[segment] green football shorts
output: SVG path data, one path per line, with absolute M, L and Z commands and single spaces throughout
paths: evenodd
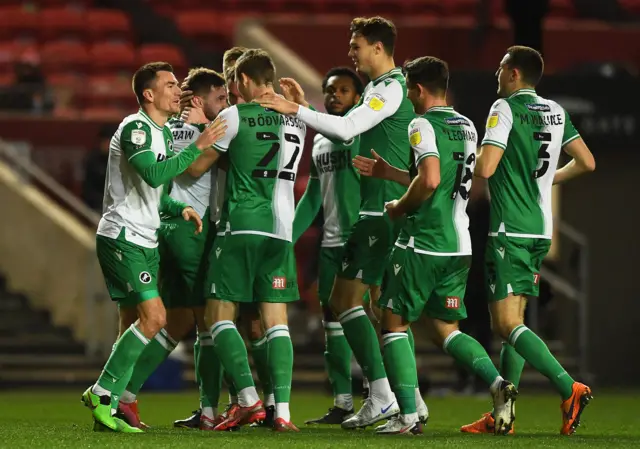
M 209 297 L 222 300 L 241 303 L 264 302 L 283 303 L 297 301 L 299 297 L 294 249 L 292 243 L 284 240 L 253 234 L 226 234 L 219 243 L 217 238 L 210 256 L 210 265 L 207 279 L 211 280 L 208 291 Z
M 542 263 L 550 248 L 551 244 L 551 239 L 533 238 L 509 237 L 502 233 L 495 237 L 489 237 L 485 254 L 487 283 L 487 290 L 489 301 L 498 301 L 506 298 L 509 294 L 533 296 L 537 297 L 539 293 L 540 270 Z
M 345 279 L 360 279 L 365 285 L 381 285 L 387 261 L 404 220 L 397 220 L 393 221 L 386 215 L 380 216 L 361 215 L 353 227 L 348 240 L 344 247 L 343 261 L 339 267 L 338 276 Z
M 387 271 L 379 304 L 380 308 L 386 308 L 410 322 L 417 321 L 424 311 L 427 317 L 447 321 L 457 321 L 467 318 L 466 310 L 463 299 L 465 295 L 467 279 L 471 261 L 471 256 L 437 256 L 418 253 L 412 248 L 403 248 L 395 246 L 387 267 Z
M 159 259 L 157 248 L 147 248 L 129 242 L 125 240 L 123 228 L 118 238 L 114 239 L 100 235 L 96 235 L 96 252 L 109 294 L 113 301 L 118 301 L 119 307 L 133 307 L 142 302 L 159 296 L 157 282 Z
M 340 267 L 343 259 L 344 247 L 321 247 L 319 254 L 318 283 L 318 294 L 320 302 L 323 307 L 328 307 L 330 298 L 336 275 L 340 271 Z M 368 303 L 370 296 L 368 290 L 363 299 L 364 303 Z

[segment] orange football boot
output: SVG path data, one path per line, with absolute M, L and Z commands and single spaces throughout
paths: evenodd
M 484 414 L 481 418 L 471 424 L 465 425 L 460 428 L 460 431 L 464 433 L 481 434 L 488 433 L 493 434 L 495 426 L 495 421 L 491 413 L 489 412 Z M 508 433 L 510 435 L 515 434 L 513 425 L 511 429 Z
M 572 393 L 570 397 L 561 403 L 562 419 L 562 425 L 560 433 L 564 435 L 570 435 L 574 433 L 579 425 L 582 412 L 592 399 L 591 389 L 587 386 L 578 382 L 574 382 L 572 386 Z

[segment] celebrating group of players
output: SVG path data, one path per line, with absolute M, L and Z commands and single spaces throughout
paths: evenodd
M 562 107 L 534 92 L 543 72 L 543 57 L 530 47 L 510 47 L 497 69 L 499 100 L 492 105 L 479 151 L 475 124 L 446 104 L 449 71 L 445 61 L 425 55 L 396 68 L 393 58 L 396 30 L 391 21 L 378 17 L 352 20 L 349 54 L 358 72 L 370 80 L 365 88 L 356 72 L 346 68 L 331 69 L 322 84 L 327 114 L 315 111 L 294 79 L 279 79 L 282 95 L 275 94 L 275 65 L 265 50 L 237 48 L 225 52 L 222 75 L 202 67 L 191 71 L 180 87 L 168 63 L 149 63 L 137 70 L 132 87 L 142 108 L 122 121 L 111 142 L 102 218 L 97 233 L 97 253 L 110 295 L 119 305 L 120 335 L 98 381 L 83 393 L 83 402 L 91 410 L 96 430 L 143 432 L 135 397 L 147 378 L 196 324 L 198 333 L 194 354 L 201 406 L 194 416 L 175 425 L 222 431 L 245 425 L 264 425 L 279 431 L 297 431 L 289 413 L 293 352 L 287 321 L 287 304 L 299 298 L 293 246 L 321 210 L 324 220 L 318 287 L 324 313 L 327 369 L 335 400 L 327 415 L 307 423 L 338 424 L 349 430 L 388 420 L 375 431 L 381 434 L 420 434 L 429 414 L 418 387 L 411 323 L 426 314 L 431 340 L 486 382 L 493 398 L 493 411 L 460 430 L 473 433 L 512 433 L 518 384 L 525 360 L 549 379 L 562 397 L 562 434 L 573 434 L 591 397 L 590 387 L 574 381 L 554 358 L 543 341 L 523 324 L 527 296 L 537 296 L 541 263 L 549 249 L 552 234 L 551 187 L 595 169 L 594 159 Z M 504 341 L 498 371 L 478 341 L 458 330 L 458 321 L 466 317 L 464 297 L 472 252 L 466 208 L 474 175 L 488 179 L 491 198 L 490 237 L 486 253 L 487 285 L 493 330 Z M 293 189 L 308 126 L 318 131 L 313 143 L 311 175 L 306 192 L 296 208 Z M 368 393 L 361 409 L 354 414 L 350 366 L 352 352 L 362 369 Z M 263 394 L 262 401 L 256 389 L 245 344 L 235 324 L 243 322 Z M 219 415 L 218 405 L 223 377 L 230 391 L 230 405 Z M 556 171 L 561 149 L 573 159 Z M 380 326 L 384 352 L 368 312 Z

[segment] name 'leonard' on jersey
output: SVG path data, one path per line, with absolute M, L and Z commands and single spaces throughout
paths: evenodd
M 493 176 L 488 179 L 491 198 L 490 229 L 491 236 L 502 232 L 511 237 L 540 238 L 551 239 L 553 227 L 552 212 L 552 185 L 562 147 L 580 136 L 579 135 L 565 110 L 555 102 L 538 96 L 533 89 L 521 89 L 505 99 L 500 99 L 493 104 L 486 125 L 486 132 L 481 145 L 494 145 L 504 150 L 504 154 Z
M 220 152 L 228 152 L 230 165 L 227 183 L 229 212 L 228 221 L 231 234 L 253 234 L 291 241 L 295 206 L 294 185 L 306 135 L 306 126 L 296 118 L 287 116 L 264 108 L 254 103 L 234 105 L 220 113 L 220 117 L 227 121 L 227 130 L 224 137 L 213 146 Z

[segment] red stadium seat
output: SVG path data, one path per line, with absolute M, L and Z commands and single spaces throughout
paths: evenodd
M 85 44 L 79 42 L 69 41 L 54 41 L 43 45 L 41 49 L 42 65 L 45 74 L 49 74 L 75 71 L 80 72 L 84 72 L 87 68 L 89 64 L 89 53 Z
M 66 73 L 62 72 L 52 74 L 46 77 L 46 81 L 48 85 L 55 87 L 69 88 L 72 87 L 76 88 L 82 85 L 83 77 L 75 73 Z
M 72 9 L 79 9 L 88 8 L 95 2 L 92 0 L 36 0 L 35 3 L 40 7 L 64 7 Z
M 137 69 L 137 65 L 135 49 L 130 43 L 116 42 L 103 42 L 96 43 L 92 46 L 90 51 L 92 64 L 92 72 L 97 74 L 99 73 L 119 71 L 133 72 Z
M 13 72 L 13 67 L 16 62 L 23 60 L 30 61 L 36 63 L 40 63 L 40 58 L 37 46 L 33 43 L 28 41 L 9 41 L 5 42 L 0 42 L 0 73 L 7 71 L 9 72 Z
M 175 72 L 181 75 L 187 70 L 187 63 L 180 49 L 173 45 L 169 44 L 147 44 L 139 47 L 138 52 L 138 65 L 141 66 L 149 62 L 160 61 L 164 61 L 170 63 L 173 67 Z
M 226 28 L 227 24 L 226 17 L 220 13 L 203 10 L 197 10 L 195 11 L 187 11 L 179 14 L 176 18 L 176 24 L 181 33 L 196 40 L 212 39 L 229 37 L 230 33 Z
M 83 38 L 86 32 L 86 18 L 82 12 L 75 10 L 63 8 L 51 8 L 42 10 L 39 14 L 40 37 L 44 41 L 55 39 L 68 38 L 74 38 L 78 39 Z
M 38 15 L 25 9 L 18 7 L 2 7 L 0 10 L 0 39 L 37 38 L 39 24 L 38 19 Z
M 129 41 L 132 39 L 132 29 L 130 19 L 125 13 L 116 10 L 102 9 L 92 9 L 87 12 L 88 31 L 90 38 L 94 41 L 105 39 L 115 39 Z
M 15 79 L 14 73 L 10 72 L 1 72 L 0 75 L 0 89 L 5 88 L 10 86 L 14 83 Z
M 137 104 L 135 97 L 132 91 L 131 81 L 131 77 L 117 74 L 92 75 L 87 81 L 87 87 L 80 95 L 82 104 L 88 107 L 93 106 L 106 106 L 124 108 L 135 108 Z

